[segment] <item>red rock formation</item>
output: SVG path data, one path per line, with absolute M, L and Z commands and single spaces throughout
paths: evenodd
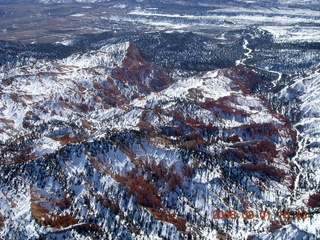
M 317 194 L 310 195 L 309 198 L 307 205 L 309 207 L 320 207 L 320 193 L 315 193 Z

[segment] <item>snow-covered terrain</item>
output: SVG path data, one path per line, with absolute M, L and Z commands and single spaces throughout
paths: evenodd
M 3 18 L 1 39 L 23 41 L 19 43 L 0 42 L 0 239 L 227 239 L 320 239 L 320 69 L 319 3 L 315 0 L 297 1 L 293 0 L 175 1 L 50 0 L 28 1 L 25 15 L 19 20 L 20 6 L 2 0 L 0 14 Z M 42 20 L 39 29 L 33 28 L 37 18 Z M 99 33 L 80 36 L 79 33 Z
M 300 148 L 294 162 L 300 166 L 298 188 L 295 184 L 295 165 L 291 158 L 295 153 L 296 133 L 294 129 L 298 129 L 298 143 L 317 144 L 315 132 L 316 122 L 310 124 L 310 120 L 317 119 L 317 98 L 310 100 L 311 93 L 317 91 L 318 76 L 298 81 L 293 86 L 283 90 L 278 99 L 286 98 L 291 89 L 296 90 L 304 104 L 298 106 L 305 113 L 292 128 L 288 119 L 274 112 L 265 101 L 251 91 L 260 78 L 258 74 L 241 64 L 233 68 L 211 71 L 187 78 L 171 79 L 158 68 L 146 61 L 131 41 L 109 45 L 81 54 L 75 54 L 60 60 L 38 59 L 26 65 L 17 64 L 1 75 L 1 166 L 1 190 L 0 194 L 2 227 L 0 234 L 5 239 L 34 237 L 83 239 L 87 237 L 122 239 L 154 239 L 159 238 L 186 239 L 192 237 L 199 239 L 215 239 L 222 235 L 237 239 L 257 234 L 263 239 L 267 239 L 269 232 L 283 227 L 292 234 L 313 238 L 320 237 L 316 226 L 320 219 L 315 214 L 313 218 L 288 220 L 279 219 L 278 210 L 284 208 L 296 212 L 307 207 L 301 196 L 307 201 L 311 194 L 316 194 L 315 189 L 302 191 L 302 179 L 310 178 L 310 172 L 304 164 L 308 157 L 312 163 L 315 176 L 319 170 L 316 144 L 310 152 Z M 235 211 L 236 219 L 213 219 L 217 209 Z M 256 213 L 254 219 L 243 219 L 243 211 L 251 209 Z M 265 209 L 271 212 L 268 219 L 260 219 L 259 213 Z M 299 125 L 304 126 L 303 134 L 299 132 Z M 284 236 L 281 229 L 273 233 Z M 319 183 L 319 179 L 314 179 L 314 187 Z M 310 141 L 303 140 L 306 135 Z
M 297 223 L 297 227 L 315 234 L 319 233 L 319 227 L 316 223 L 319 221 L 320 217 L 318 213 L 319 209 L 320 179 L 320 157 L 319 132 L 320 134 L 319 121 L 320 112 L 319 105 L 320 102 L 319 97 L 320 78 L 319 71 L 318 71 L 306 77 L 298 78 L 290 85 L 277 94 L 284 106 L 282 110 L 288 111 L 292 114 L 295 120 L 294 127 L 297 131 L 298 135 L 298 147 L 297 154 L 293 160 L 297 166 L 296 168 L 297 174 L 294 192 L 294 202 L 297 206 L 307 204 L 308 206 L 317 207 L 310 212 L 311 218 L 307 221 Z

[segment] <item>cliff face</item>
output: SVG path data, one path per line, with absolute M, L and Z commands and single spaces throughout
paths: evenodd
M 0 113 L 1 135 L 0 198 L 0 236 L 6 239 L 17 238 L 66 238 L 83 239 L 88 236 L 103 239 L 213 239 L 220 236 L 246 237 L 257 233 L 256 225 L 260 224 L 259 230 L 266 234 L 291 223 L 292 219 L 276 222 L 275 216 L 264 220 L 257 216 L 264 208 L 274 214 L 291 204 L 290 197 L 295 189 L 295 172 L 291 157 L 295 155 L 297 136 L 288 119 L 274 112 L 265 100 L 252 93 L 251 89 L 261 80 L 258 74 L 243 66 L 206 72 L 197 76 L 175 79 L 168 77 L 161 69 L 143 58 L 133 42 L 124 42 L 105 46 L 100 49 L 58 60 L 38 60 L 27 65 L 13 67 L 1 78 Z M 214 219 L 214 212 L 218 210 L 235 210 L 237 218 Z M 243 210 L 254 210 L 256 217 L 249 221 L 241 217 Z M 310 196 L 308 206 L 316 206 L 319 199 L 317 194 Z

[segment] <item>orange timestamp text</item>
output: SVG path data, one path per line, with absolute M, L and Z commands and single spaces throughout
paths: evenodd
M 214 210 L 213 215 L 213 219 L 236 219 L 240 218 L 247 219 L 263 219 L 261 220 L 267 219 L 271 219 L 272 215 L 271 211 L 267 210 L 261 210 L 256 212 L 252 210 L 245 210 L 241 212 L 238 212 L 234 210 Z M 305 220 L 308 216 L 308 212 L 305 210 L 301 210 L 294 212 L 287 210 L 283 210 L 275 213 L 275 217 L 279 217 L 280 219 L 284 219 L 295 218 Z

